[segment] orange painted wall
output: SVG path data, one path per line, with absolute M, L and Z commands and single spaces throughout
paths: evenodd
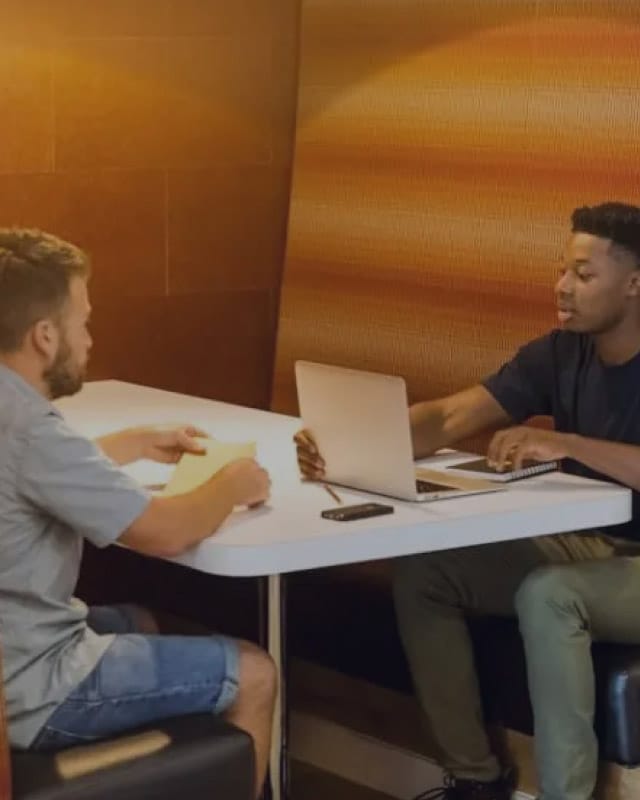
M 93 255 L 94 349 L 91 377 L 116 377 L 246 404 L 266 406 L 269 399 L 277 307 L 286 233 L 296 94 L 298 43 L 298 0 L 0 0 L 0 225 L 20 224 L 48 229 L 85 247 Z
M 519 344 L 554 325 L 552 287 L 573 207 L 612 198 L 640 203 L 640 2 L 465 0 L 305 0 L 302 13 L 300 90 L 289 237 L 282 297 L 273 406 L 286 411 L 296 410 L 293 361 L 302 358 L 402 374 L 407 378 L 411 398 L 435 396 L 469 385 L 498 366 Z

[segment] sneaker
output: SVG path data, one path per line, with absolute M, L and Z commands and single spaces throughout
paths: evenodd
M 430 789 L 418 796 L 413 800 L 510 800 L 512 793 L 511 783 L 503 777 L 491 782 L 486 782 L 457 778 L 447 775 L 443 786 Z

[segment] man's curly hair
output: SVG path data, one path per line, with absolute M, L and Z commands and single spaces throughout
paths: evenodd
M 610 239 L 615 246 L 622 248 L 635 257 L 636 267 L 640 267 L 640 208 L 632 205 L 619 202 L 606 202 L 602 204 L 590 207 L 586 206 L 575 209 L 571 217 L 573 233 L 587 233 L 601 238 Z

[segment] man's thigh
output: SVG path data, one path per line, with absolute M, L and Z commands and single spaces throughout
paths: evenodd
M 603 560 L 582 562 L 554 567 L 556 578 L 583 602 L 587 615 L 587 622 L 594 640 L 624 643 L 640 643 L 640 555 L 632 557 L 613 557 Z
M 41 750 L 57 749 L 106 737 L 158 720 L 193 713 L 223 713 L 232 704 L 238 692 L 239 658 L 238 644 L 233 640 L 222 636 L 195 637 L 118 634 L 92 672 L 54 712 L 31 748 Z
M 87 625 L 95 632 L 99 634 L 157 633 L 157 626 L 154 622 L 153 615 L 146 608 L 133 604 L 116 604 L 112 605 L 90 606 L 88 610 Z
M 406 593 L 421 593 L 433 600 L 478 613 L 502 616 L 515 616 L 514 596 L 526 577 L 539 568 L 547 565 L 612 557 L 614 550 L 610 538 L 596 532 L 571 532 L 552 536 L 503 541 L 400 558 L 395 562 L 394 580 L 396 596 L 400 598 Z
M 436 603 L 453 606 L 468 611 L 506 616 L 515 614 L 513 599 L 519 585 L 529 573 L 548 563 L 548 558 L 532 539 L 523 539 L 428 553 L 400 559 L 395 563 L 394 586 L 397 600 L 402 601 L 403 597 L 421 595 Z

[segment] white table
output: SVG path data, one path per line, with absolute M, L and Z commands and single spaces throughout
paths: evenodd
M 266 508 L 235 511 L 214 536 L 174 561 L 203 572 L 228 576 L 268 576 L 269 614 L 268 647 L 280 665 L 283 645 L 281 634 L 282 610 L 281 575 L 290 572 L 336 565 L 602 526 L 628 521 L 631 515 L 631 492 L 625 488 L 553 472 L 510 485 L 505 492 L 419 504 L 393 500 L 394 514 L 346 523 L 323 520 L 319 512 L 336 504 L 320 485 L 300 482 L 292 438 L 300 426 L 300 419 L 116 381 L 88 382 L 79 395 L 58 402 L 68 421 L 79 431 L 92 437 L 133 425 L 174 422 L 195 424 L 222 441 L 257 441 L 259 461 L 269 470 L 272 480 L 272 497 Z M 286 738 L 285 703 L 281 700 L 276 722 L 271 768 L 273 796 L 279 800 L 287 766 L 278 745 Z M 165 482 L 172 468 L 144 461 L 127 468 L 132 475 L 144 484 Z M 345 505 L 372 499 L 367 493 L 337 489 Z M 443 466 L 466 457 L 458 452 L 437 457 Z

